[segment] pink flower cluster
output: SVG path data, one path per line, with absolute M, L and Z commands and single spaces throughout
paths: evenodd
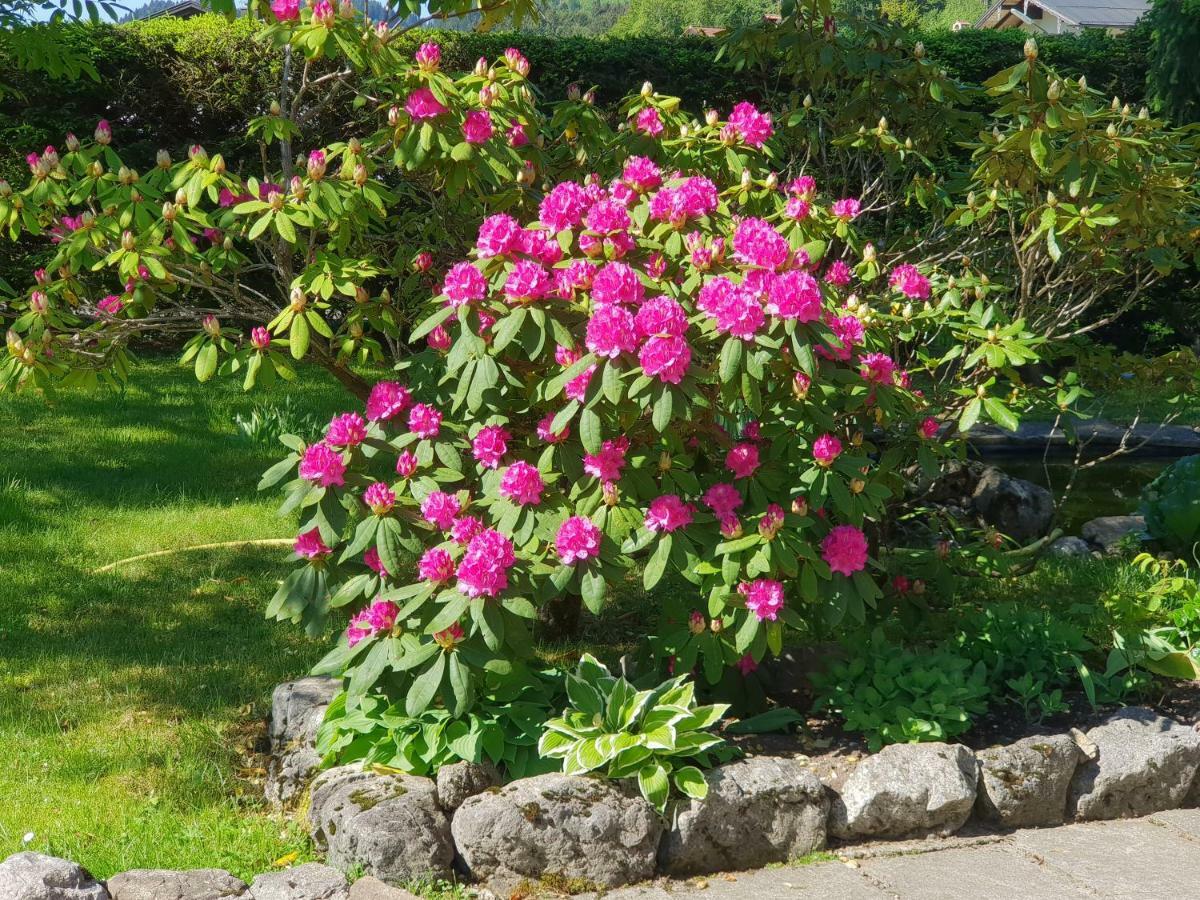
M 511 541 L 495 529 L 488 528 L 481 531 L 470 540 L 463 558 L 459 561 L 456 571 L 458 591 L 470 597 L 495 597 L 508 586 L 508 572 L 515 562 L 515 554 Z
M 760 578 L 750 582 L 741 582 L 738 586 L 738 591 L 744 598 L 746 607 L 761 621 L 775 621 L 784 604 L 784 586 L 780 581 L 764 578 Z
M 733 109 L 728 119 L 728 125 L 741 140 L 750 147 L 759 148 L 773 135 L 773 126 L 770 114 L 763 114 L 751 103 L 743 101 L 737 104 Z
M 566 519 L 558 529 L 555 540 L 556 553 L 563 564 L 569 565 L 596 557 L 599 553 L 601 541 L 601 530 L 588 518 L 581 516 L 573 516 Z
M 353 648 L 363 640 L 392 629 L 395 625 L 399 609 L 392 601 L 377 600 L 352 618 L 346 632 L 349 647 Z
M 931 291 L 930 280 L 911 264 L 902 264 L 893 269 L 889 277 L 889 285 L 898 290 L 906 297 L 910 299 L 928 299 Z
M 649 531 L 670 533 L 690 525 L 694 517 L 694 509 L 690 504 L 686 503 L 677 495 L 671 494 L 655 498 L 650 504 L 644 519 L 645 526 Z

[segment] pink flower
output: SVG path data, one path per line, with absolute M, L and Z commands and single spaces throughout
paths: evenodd
M 849 266 L 845 261 L 838 259 L 829 264 L 824 277 L 825 281 L 829 284 L 839 287 L 843 287 L 849 284 L 851 277 L 851 271 Z
M 590 365 L 587 369 L 574 378 L 567 382 L 564 388 L 564 393 L 567 398 L 583 402 L 592 377 L 596 371 L 597 365 Z
M 456 264 L 447 272 L 443 283 L 442 290 L 451 305 L 456 307 L 484 299 L 487 293 L 487 280 L 472 263 L 464 261 Z
M 536 431 L 539 439 L 547 443 L 556 444 L 565 441 L 569 435 L 570 430 L 569 426 L 564 426 L 562 430 L 556 433 L 552 431 L 552 424 L 555 417 L 553 413 L 549 413 L 538 423 Z
M 851 358 L 853 348 L 861 344 L 865 336 L 865 332 L 862 322 L 857 317 L 851 315 L 832 318 L 828 323 L 836 340 L 835 344 L 830 346 L 828 353 L 835 358 L 845 361 Z
M 409 413 L 408 424 L 410 430 L 422 438 L 431 439 L 438 436 L 442 420 L 442 414 L 432 406 L 425 404 L 416 404 Z
M 839 439 L 832 434 L 825 434 L 814 440 L 812 447 L 813 456 L 820 466 L 829 466 L 841 453 L 843 448 Z
M 754 613 L 760 621 L 776 621 L 779 610 L 784 606 L 784 587 L 782 583 L 771 579 L 760 578 L 750 582 L 741 582 L 738 586 L 738 592 L 744 596 L 747 609 Z
M 535 466 L 523 461 L 517 461 L 506 469 L 501 479 L 499 490 L 500 495 L 507 498 L 520 505 L 535 505 L 539 503 L 545 486 L 539 471 Z
M 376 547 L 372 546 L 363 555 L 363 563 L 369 568 L 378 574 L 384 577 L 389 577 L 389 573 L 383 563 Z
M 476 245 L 479 256 L 483 258 L 505 255 L 515 248 L 523 230 L 518 222 L 509 215 L 501 213 L 487 217 L 480 225 Z
M 757 446 L 752 443 L 740 443 L 733 446 L 728 452 L 725 459 L 726 466 L 733 474 L 736 480 L 751 477 L 760 465 L 759 452 Z
M 513 121 L 510 125 L 506 132 L 506 137 L 510 146 L 516 148 L 524 146 L 528 144 L 529 140 L 523 124 Z
M 831 211 L 834 217 L 844 221 L 850 221 L 857 217 L 861 211 L 861 201 L 855 198 L 844 198 L 836 201 L 832 204 Z
M 367 401 L 366 410 L 368 421 L 388 421 L 403 412 L 411 402 L 409 390 L 396 381 L 380 381 L 373 386 Z
M 656 220 L 669 222 L 676 227 L 680 227 L 690 218 L 697 218 L 707 215 L 716 209 L 718 200 L 718 192 L 714 183 L 705 177 L 698 176 L 687 179 L 674 188 L 666 187 L 661 189 L 651 198 L 650 216 Z
M 646 374 L 657 378 L 664 383 L 679 385 L 686 374 L 690 365 L 692 353 L 689 345 L 684 337 L 673 335 L 655 335 L 646 340 L 639 352 L 639 362 Z
M 427 345 L 432 349 L 439 352 L 444 352 L 450 349 L 452 345 L 452 339 L 449 333 L 443 325 L 438 325 L 427 335 L 426 340 Z
M 422 86 L 413 91 L 406 100 L 404 108 L 407 114 L 415 121 L 431 120 L 448 112 L 447 108 L 439 102 L 433 93 L 428 87 Z
M 540 299 L 550 292 L 553 286 L 553 280 L 549 272 L 541 265 L 530 260 L 521 259 L 517 261 L 514 267 L 508 276 L 504 285 L 504 290 L 507 300 L 511 303 L 515 303 Z
M 433 72 L 437 70 L 439 66 L 441 58 L 441 50 L 438 44 L 430 42 L 426 42 L 421 45 L 413 56 L 421 70 L 427 72 Z
M 718 483 L 708 489 L 702 497 L 703 502 L 709 507 L 718 519 L 723 520 L 733 517 L 744 502 L 742 496 L 732 484 Z
M 573 516 L 566 519 L 559 528 L 556 536 L 555 545 L 556 552 L 561 562 L 568 565 L 587 560 L 598 556 L 601 542 L 601 531 L 595 524 L 583 516 Z
M 334 447 L 347 447 L 356 446 L 364 441 L 366 437 L 366 421 L 359 413 L 349 412 L 334 417 L 327 428 L 325 434 L 325 442 Z
M 784 319 L 795 320 L 804 323 L 819 320 L 822 310 L 820 288 L 815 279 L 807 272 L 793 270 L 781 274 L 771 281 L 768 290 L 767 312 Z
M 865 568 L 868 554 L 868 543 L 864 534 L 859 528 L 848 525 L 835 526 L 822 542 L 822 557 L 832 571 L 846 575 L 850 575 Z
M 644 296 L 644 288 L 636 271 L 624 262 L 608 262 L 595 273 L 592 283 L 592 299 L 597 304 L 627 303 L 632 304 L 640 303 Z
M 761 114 L 753 104 L 743 101 L 734 107 L 728 119 L 728 124 L 733 127 L 744 143 L 755 148 L 761 147 L 773 134 L 773 128 L 770 114 Z
M 396 466 L 396 473 L 403 478 L 409 478 L 418 469 L 418 460 L 414 453 L 408 450 L 403 450 L 398 456 Z
M 300 477 L 323 487 L 344 485 L 345 464 L 341 454 L 324 442 L 311 445 L 306 449 L 299 466 Z
M 788 194 L 807 200 L 812 198 L 816 190 L 816 184 L 815 180 L 812 176 L 804 175 L 797 178 L 788 184 L 787 189 Z
M 436 490 L 429 493 L 421 503 L 421 512 L 424 519 L 442 531 L 450 530 L 461 509 L 461 503 L 455 495 Z
M 467 143 L 476 145 L 485 143 L 493 136 L 494 130 L 489 110 L 484 109 L 472 110 L 468 112 L 462 125 L 462 132 Z
M 682 336 L 688 330 L 687 315 L 681 304 L 669 297 L 664 295 L 650 298 L 639 307 L 635 317 L 635 323 L 638 335 L 644 339 L 658 335 Z
M 781 235 L 768 223 L 762 219 L 750 217 L 740 221 L 735 232 L 733 242 L 735 257 L 744 263 L 773 271 L 777 270 L 786 265 L 791 248 L 786 238 Z
M 269 331 L 265 328 L 261 326 L 257 326 L 251 330 L 250 339 L 251 345 L 257 350 L 264 351 L 269 348 L 271 341 L 271 336 Z
M 940 429 L 938 422 L 933 417 L 927 417 L 922 422 L 919 427 L 920 434 L 923 438 L 928 440 L 937 437 Z
M 352 618 L 347 630 L 348 646 L 353 647 L 363 640 L 385 631 L 390 631 L 394 626 L 400 609 L 391 601 L 377 600 Z
M 445 629 L 436 632 L 432 635 L 434 642 L 444 649 L 451 649 L 465 638 L 465 633 L 462 627 L 458 622 L 454 622 Z
M 333 552 L 322 540 L 319 528 L 314 528 L 297 536 L 294 545 L 294 550 L 297 556 L 312 560 L 324 558 Z
M 539 221 L 551 231 L 556 233 L 579 224 L 588 205 L 587 195 L 583 188 L 572 182 L 562 182 L 554 187 L 543 199 L 539 207 Z
M 470 597 L 495 597 L 508 586 L 507 573 L 516 560 L 511 541 L 494 529 L 485 529 L 473 538 L 457 568 L 458 590 Z
M 598 356 L 608 358 L 615 358 L 622 353 L 633 352 L 637 346 L 634 315 L 623 307 L 615 305 L 605 305 L 596 307 L 586 327 L 586 347 Z
M 645 516 L 644 523 L 648 531 L 670 533 L 690 525 L 693 520 L 693 507 L 674 494 L 658 496 L 650 504 Z
M 561 345 L 556 345 L 555 352 L 555 360 L 560 366 L 567 367 L 571 366 L 581 358 L 582 354 L 578 349 Z
M 908 264 L 902 264 L 894 269 L 889 277 L 889 285 L 897 289 L 905 296 L 910 299 L 928 299 L 930 295 L 930 283 L 928 278 L 920 273 L 915 266 Z
M 750 653 L 746 652 L 738 661 L 737 666 L 743 677 L 747 676 L 757 670 L 758 664 Z
M 588 210 L 585 217 L 585 223 L 588 229 L 601 235 L 609 235 L 620 232 L 625 232 L 632 224 L 626 207 L 622 204 L 610 199 L 602 199 L 593 204 Z
M 442 548 L 435 547 L 425 551 L 418 563 L 418 575 L 421 580 L 437 583 L 448 582 L 455 574 L 455 563 L 449 552 Z
M 509 48 L 505 51 L 504 56 L 506 63 L 510 69 L 524 77 L 528 75 L 530 70 L 530 64 L 524 55 L 516 48 Z
M 783 508 L 777 504 L 770 503 L 758 525 L 759 534 L 767 540 L 772 540 L 783 526 L 785 514 Z
M 811 210 L 810 204 L 805 200 L 799 197 L 791 197 L 786 201 L 785 208 L 785 215 L 789 218 L 798 221 L 807 218 Z
M 510 434 L 502 425 L 490 425 L 481 428 L 472 441 L 472 449 L 474 458 L 484 467 L 493 469 L 498 468 L 500 462 L 507 451 L 507 443 L 511 438 Z
M 479 517 L 464 515 L 455 519 L 450 530 L 451 538 L 456 544 L 467 545 L 477 535 L 485 529 L 485 525 Z
M 291 21 L 299 18 L 299 0 L 273 0 L 271 7 L 272 12 L 276 19 L 280 21 Z
M 616 439 L 604 441 L 600 451 L 595 454 L 588 454 L 584 456 L 584 472 L 604 482 L 614 482 L 618 480 L 626 462 L 625 457 L 630 443 L 627 438 L 622 437 Z
M 696 306 L 716 321 L 717 331 L 751 341 L 765 321 L 765 313 L 755 294 L 741 285 L 736 285 L 722 275 L 711 280 L 701 288 Z
M 658 166 L 651 160 L 645 157 L 633 156 L 626 161 L 621 180 L 641 194 L 657 188 L 662 184 L 661 172 Z
M 878 384 L 887 384 L 891 383 L 895 369 L 895 364 L 891 357 L 884 353 L 868 353 L 860 357 L 860 374 L 867 381 Z
M 123 308 L 124 304 L 120 297 L 116 295 L 107 295 L 97 303 L 97 309 L 109 315 L 117 315 Z
M 363 498 L 364 502 L 376 516 L 383 516 L 390 512 L 396 503 L 396 495 L 387 484 L 380 482 L 374 482 L 364 491 Z
M 658 110 L 653 107 L 646 107 L 639 112 L 636 118 L 636 129 L 655 139 L 662 134 L 664 127 Z

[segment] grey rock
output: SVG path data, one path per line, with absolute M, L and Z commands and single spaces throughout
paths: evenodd
M 1081 527 L 1081 535 L 1091 546 L 1106 553 L 1114 552 L 1118 545 L 1126 535 L 1143 533 L 1145 525 L 1143 516 L 1105 516 L 1088 521 Z
M 405 890 L 391 886 L 371 876 L 365 876 L 354 883 L 350 891 L 349 900 L 419 900 L 414 895 Z
M 754 757 L 710 770 L 705 776 L 710 789 L 705 800 L 690 800 L 676 811 L 674 826 L 664 834 L 659 851 L 659 867 L 669 875 L 682 876 L 760 867 L 771 863 L 786 862 L 824 848 L 829 802 L 821 781 L 798 760 L 767 757 Z
M 318 771 L 320 759 L 314 748 L 317 731 L 323 720 L 329 704 L 341 687 L 340 679 L 321 677 L 309 677 L 278 685 L 274 690 L 268 726 L 270 753 L 265 791 L 267 800 L 275 804 L 283 804 L 297 798 Z
M 984 470 L 975 487 L 972 496 L 972 506 L 984 521 L 1020 543 L 1025 544 L 1046 534 L 1053 520 L 1054 512 L 1053 496 L 1047 489 L 1028 481 L 1012 477 L 993 467 Z
M 1141 816 L 1179 807 L 1188 795 L 1200 763 L 1200 736 L 1193 729 L 1159 716 L 1145 707 L 1130 707 L 1117 712 L 1100 725 L 1089 730 L 1086 737 L 1098 747 L 1097 759 L 1083 761 L 1076 771 L 1069 790 L 1067 810 L 1069 816 L 1082 820 L 1099 820 Z
M 971 751 L 962 745 L 939 743 L 890 745 L 863 760 L 849 776 L 832 803 L 829 824 L 831 833 L 840 838 L 883 837 L 893 838 L 930 835 L 948 836 L 959 829 L 968 819 L 976 797 L 977 763 Z
M 74 862 L 30 851 L 15 853 L 0 863 L 0 897 L 4 900 L 109 900 L 109 894 L 105 887 L 94 880 L 88 871 Z
M 440 768 L 436 777 L 436 786 L 439 803 L 447 813 L 453 813 L 467 797 L 480 793 L 488 788 L 500 785 L 502 781 L 500 774 L 494 765 L 489 762 L 478 763 L 460 762 Z
M 980 768 L 979 789 L 975 813 L 986 822 L 1012 828 L 1060 824 L 1064 821 L 1068 790 L 1077 764 L 1085 756 L 1069 734 L 1028 737 L 1010 745 L 975 752 Z
M 387 881 L 403 882 L 415 879 L 448 877 L 454 854 L 448 819 L 437 803 L 435 785 L 431 779 L 399 774 L 379 774 L 351 765 L 324 771 L 313 783 L 310 796 L 309 819 L 312 837 L 317 847 L 325 851 L 329 865 L 345 870 L 360 864 L 365 872 Z
M 117 874 L 108 880 L 107 885 L 112 900 L 235 900 L 249 900 L 247 885 L 224 870 L 216 869 L 200 869 L 183 871 L 140 869 Z
M 1051 544 L 1047 551 L 1049 555 L 1061 557 L 1091 557 L 1092 549 L 1088 543 L 1079 537 L 1073 536 L 1067 536 L 1058 539 Z
M 349 883 L 344 875 L 331 867 L 317 863 L 306 863 L 296 867 L 257 876 L 250 885 L 251 900 L 347 900 L 349 893 Z
M 511 877 L 541 878 L 547 874 L 582 879 L 599 887 L 614 887 L 643 880 L 652 876 L 663 823 L 632 786 L 593 778 L 552 773 L 515 781 L 504 787 L 467 798 L 453 818 L 452 831 L 459 854 L 473 876 L 482 880 Z

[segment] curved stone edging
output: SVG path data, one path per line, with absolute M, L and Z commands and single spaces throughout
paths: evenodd
M 1200 452 L 1200 430 L 1183 425 L 1157 424 L 1139 424 L 1134 428 L 1105 421 L 1075 421 L 1073 428 L 1079 440 L 1088 442 L 1093 450 L 1111 450 L 1119 447 L 1123 439 L 1136 448 L 1134 455 L 1181 456 Z M 1053 428 L 1051 422 L 1026 422 L 1020 424 L 1016 431 L 1009 431 L 990 424 L 977 424 L 967 435 L 967 442 L 985 454 L 1002 454 L 1006 452 L 1026 452 L 1044 449 L 1048 443 L 1052 448 L 1065 448 L 1071 442 L 1062 427 Z
M 969 822 L 979 834 L 1081 821 L 1134 817 L 1200 803 L 1200 733 L 1142 706 L 1121 709 L 1088 731 L 1032 737 L 977 752 L 953 743 L 896 744 L 863 759 L 838 789 L 820 783 L 800 760 L 754 756 L 708 771 L 709 798 L 680 804 L 664 823 L 630 785 L 553 773 L 494 786 L 489 773 L 463 779 L 443 801 L 433 779 L 373 773 L 349 765 L 323 773 L 314 788 L 310 817 L 316 844 L 331 847 L 330 862 L 397 882 L 422 873 L 448 875 L 452 856 L 458 872 L 496 885 L 544 878 L 579 890 L 609 888 L 662 875 L 698 875 L 786 862 L 826 847 L 827 833 L 846 843 L 953 835 Z M 135 870 L 99 883 L 74 862 L 21 852 L 0 863 L 0 897 L 10 900 L 347 900 L 410 900 L 412 896 L 367 877 L 351 887 L 336 869 L 314 863 L 258 877 L 249 886 L 221 870 Z

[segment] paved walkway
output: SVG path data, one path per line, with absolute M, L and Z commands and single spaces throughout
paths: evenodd
M 1075 898 L 1108 898 L 1158 900 L 1200 897 L 1200 809 L 1167 811 L 1142 819 L 1072 825 L 1056 828 L 1019 831 L 1005 837 L 966 845 L 967 841 L 947 841 L 947 848 L 897 854 L 898 846 L 874 845 L 863 859 L 774 868 L 649 887 L 628 888 L 606 894 L 604 900 L 789 900 L 794 897 L 825 900 L 1071 900 Z

